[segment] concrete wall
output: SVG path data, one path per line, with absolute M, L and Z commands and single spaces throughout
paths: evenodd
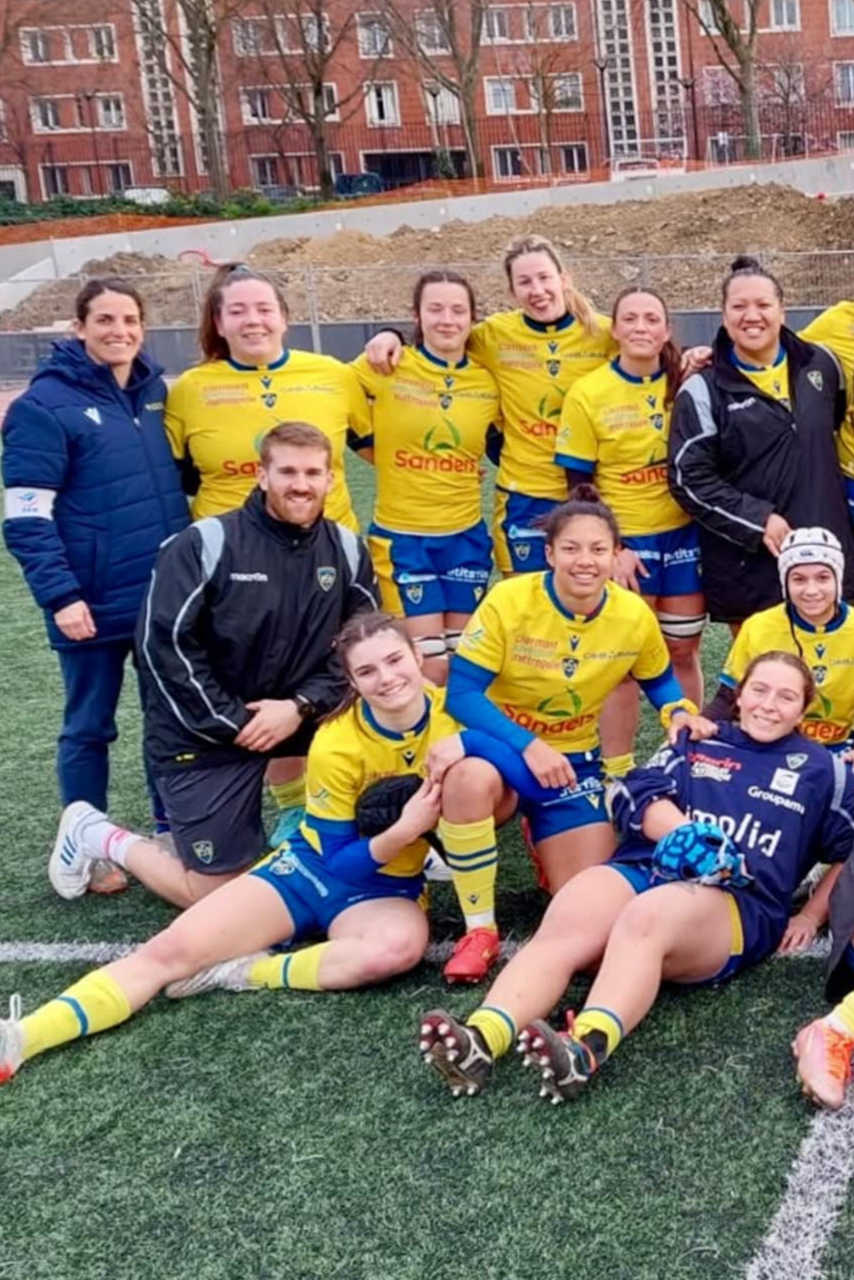
M 127 233 L 78 237 L 0 248 L 0 281 L 11 281 L 22 269 L 49 257 L 56 268 L 47 275 L 73 275 L 88 259 L 103 258 L 119 252 L 156 253 L 175 258 L 181 250 L 203 246 L 213 257 L 234 259 L 246 254 L 258 243 L 277 237 L 328 236 L 345 227 L 383 236 L 404 225 L 420 228 L 437 228 L 449 220 L 478 221 L 494 215 L 515 216 L 532 213 L 545 206 L 569 206 L 582 203 L 609 204 L 627 200 L 652 199 L 665 194 L 757 184 L 784 183 L 809 194 L 839 194 L 854 191 L 854 156 L 846 155 L 796 160 L 764 165 L 730 167 L 620 182 L 572 185 L 374 206 L 341 206 L 328 210 L 234 221 L 202 222 Z
M 22 332 L 0 334 L 0 381 L 15 382 L 28 379 L 48 356 L 56 334 Z M 153 357 L 164 366 L 168 375 L 176 375 L 199 359 L 192 328 L 150 328 L 146 335 L 146 347 Z M 320 349 L 343 360 L 350 360 L 361 352 L 368 337 L 381 326 L 373 322 L 322 323 L 319 327 Z M 674 312 L 674 327 L 678 341 L 685 346 L 710 343 L 719 325 L 719 312 Z M 289 330 L 289 339 L 296 349 L 311 349 L 310 326 L 294 324 Z M 789 324 L 796 329 L 809 322 L 817 313 L 817 309 L 791 309 L 787 314 Z M 397 320 L 390 322 L 407 332 L 408 320 Z

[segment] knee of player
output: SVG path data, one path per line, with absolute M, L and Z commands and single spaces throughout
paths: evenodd
M 454 817 L 447 811 L 462 806 L 473 811 L 470 817 L 487 816 L 492 813 L 503 789 L 503 782 L 497 769 L 486 760 L 476 757 L 467 757 L 452 766 L 444 776 L 442 790 L 442 816 Z M 482 814 L 473 812 L 483 810 Z
M 665 929 L 665 918 L 660 905 L 653 894 L 640 894 L 625 905 L 612 926 L 609 940 L 630 942 L 634 945 L 654 947 L 660 942 L 663 946 Z
M 394 975 L 406 972 L 418 964 L 423 955 L 426 943 L 426 934 L 419 930 L 402 928 L 386 931 L 376 936 L 366 950 L 364 961 L 364 982 L 377 982 Z
M 139 959 L 145 961 L 162 979 L 162 985 L 176 978 L 190 975 L 198 971 L 202 966 L 195 947 L 185 929 L 176 927 L 181 921 L 176 922 L 144 944 L 137 954 Z

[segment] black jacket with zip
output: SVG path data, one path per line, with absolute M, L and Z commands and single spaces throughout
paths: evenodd
M 267 513 L 263 493 L 256 488 L 243 506 L 222 516 L 204 518 L 168 542 L 160 551 L 137 625 L 136 644 L 145 715 L 146 746 L 154 763 L 164 766 L 182 756 L 244 751 L 232 743 L 251 715 L 245 704 L 262 698 L 285 699 L 301 694 L 323 714 L 335 707 L 347 686 L 331 641 L 348 617 L 364 608 L 376 608 L 374 573 L 364 542 L 349 530 L 322 517 L 307 529 L 276 520 Z
M 784 517 L 791 527 L 822 526 L 838 536 L 846 558 L 845 598 L 854 598 L 854 539 L 836 452 L 836 435 L 845 411 L 844 379 L 834 356 L 824 348 L 803 341 L 784 327 L 780 339 L 787 356 L 791 407 L 764 394 L 731 362 L 732 342 L 722 328 L 715 339 L 712 365 L 685 381 L 674 402 L 669 439 L 669 485 L 676 500 L 699 525 L 704 589 L 712 620 L 738 621 L 781 600 L 776 560 L 762 544 L 765 523 L 772 512 Z

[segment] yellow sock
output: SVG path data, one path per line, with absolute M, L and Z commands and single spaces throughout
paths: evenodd
M 286 988 L 317 991 L 322 989 L 318 976 L 321 960 L 330 943 L 324 942 L 295 951 L 282 954 L 265 955 L 254 962 L 249 971 L 249 982 L 252 987 L 267 988 L 272 990 Z
M 299 777 L 285 782 L 269 784 L 269 791 L 276 803 L 278 810 L 293 808 L 304 807 L 305 801 L 305 774 Z
M 477 1009 L 467 1020 L 467 1025 L 478 1030 L 482 1036 L 493 1058 L 497 1058 L 507 1053 L 515 1040 L 517 1032 L 516 1023 L 510 1015 L 498 1007 L 485 1005 Z
M 623 1037 L 623 1026 L 618 1016 L 611 1011 L 603 1008 L 591 1007 L 582 1009 L 574 1021 L 573 1034 L 576 1039 L 595 1031 L 599 1032 L 605 1036 L 607 1043 L 606 1056 L 610 1056 L 617 1047 Z
M 854 990 L 832 1009 L 831 1017 L 840 1025 L 840 1029 L 844 1029 L 849 1037 L 854 1038 Z
M 96 1033 L 120 1024 L 131 1016 L 132 1011 L 125 993 L 114 979 L 99 969 L 87 975 L 60 995 L 22 1019 L 21 1026 L 24 1036 L 24 1061 L 75 1038 Z
M 452 823 L 441 817 L 438 826 L 438 832 L 444 848 L 447 862 L 453 873 L 454 887 L 468 930 L 480 927 L 495 928 L 495 886 L 497 874 L 497 854 L 494 819 L 491 817 L 468 823 Z
M 602 763 L 604 772 L 607 777 L 614 779 L 622 777 L 635 767 L 635 760 L 633 752 L 629 752 L 621 755 L 604 757 Z

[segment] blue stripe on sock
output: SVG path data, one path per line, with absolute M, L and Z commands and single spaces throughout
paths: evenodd
M 496 1006 L 488 1005 L 482 1005 L 481 1010 L 493 1013 L 502 1019 L 506 1024 L 510 1032 L 511 1037 L 515 1039 L 517 1032 L 517 1026 L 514 1019 L 504 1010 Z
M 497 859 L 494 855 L 482 861 L 475 863 L 462 866 L 456 864 L 451 858 L 447 858 L 446 860 L 452 872 L 458 872 L 464 874 L 497 865 Z
M 610 1009 L 600 1006 L 586 1006 L 581 1010 L 579 1015 L 594 1012 L 601 1013 L 611 1018 L 618 1028 L 621 1038 L 625 1036 L 624 1027 L 620 1018 Z
M 477 860 L 481 860 L 485 858 L 491 858 L 497 861 L 497 849 L 495 845 L 469 854 L 461 854 L 445 851 L 445 857 L 449 864 L 459 863 L 462 870 L 465 864 Z
M 282 968 L 282 979 L 283 987 L 289 987 L 289 969 L 293 958 L 293 954 L 287 954 L 284 958 Z
M 75 998 L 65 995 L 59 995 L 56 999 L 67 1004 L 73 1011 L 77 1017 L 80 1025 L 80 1034 L 84 1036 L 88 1034 L 89 1030 L 89 1022 L 86 1014 L 82 1006 Z

